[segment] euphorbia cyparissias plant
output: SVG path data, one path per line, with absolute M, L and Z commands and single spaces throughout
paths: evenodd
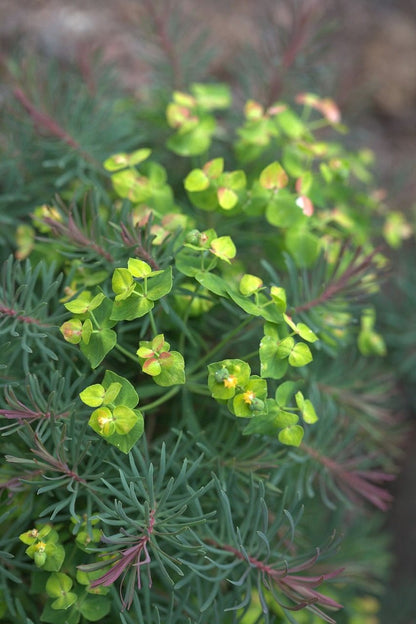
M 7 465 L 6 491 L 17 506 L 6 509 L 4 536 L 14 535 L 13 559 L 3 578 L 4 584 L 30 580 L 38 614 L 33 614 L 22 593 L 0 605 L 7 622 L 25 612 L 43 622 L 86 622 L 232 624 L 337 621 L 332 614 L 346 604 L 342 622 L 352 622 L 357 613 L 349 604 L 349 587 L 340 581 L 350 562 L 334 534 L 354 532 L 354 522 L 344 524 L 342 510 L 354 506 L 353 516 L 362 524 L 364 500 L 384 510 L 390 498 L 382 483 L 390 479 L 394 463 L 378 448 L 386 427 L 373 392 L 350 378 L 354 371 L 386 353 L 382 336 L 376 331 L 376 313 L 369 300 L 378 287 L 377 272 L 386 261 L 371 238 L 383 215 L 376 196 L 362 190 L 371 184 L 368 151 L 350 152 L 338 141 L 323 140 L 315 133 L 322 128 L 344 131 L 335 102 L 312 94 L 301 94 L 294 105 L 278 102 L 266 108 L 252 100 L 245 105 L 241 124 L 224 149 L 228 128 L 214 113 L 231 107 L 227 86 L 195 84 L 190 93 L 175 92 L 167 110 L 167 145 L 138 145 L 136 150 L 103 157 L 102 182 L 106 197 L 86 193 L 83 206 L 59 201 L 33 209 L 33 225 L 20 232 L 19 269 L 10 259 L 4 268 L 2 317 L 11 322 L 10 335 L 22 343 L 22 363 L 11 357 L 4 410 Z M 359 588 L 366 592 L 371 563 L 357 574 Z M 19 511 L 34 492 L 30 509 Z M 63 190 L 63 197 L 71 196 L 72 186 Z M 392 434 L 385 444 L 397 445 Z M 45 258 L 34 271 L 40 253 Z

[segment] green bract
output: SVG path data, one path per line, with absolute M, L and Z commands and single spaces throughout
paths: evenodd
M 311 424 L 315 423 L 318 419 L 314 408 L 312 402 L 308 399 L 304 399 L 302 392 L 298 391 L 295 396 L 297 405 L 301 412 L 303 420 L 307 423 Z
M 260 185 L 265 189 L 277 191 L 277 190 L 285 187 L 288 183 L 289 178 L 286 173 L 282 167 L 278 162 L 274 162 L 267 166 L 261 173 L 259 179 Z
M 50 597 L 55 598 L 51 605 L 52 609 L 67 609 L 77 601 L 77 594 L 69 591 L 72 587 L 73 583 L 72 579 L 67 575 L 62 573 L 54 573 L 47 579 L 45 590 Z
M 140 346 L 136 353 L 142 366 L 143 372 L 154 378 L 155 383 L 161 386 L 168 386 L 185 383 L 184 360 L 181 354 L 174 351 L 170 352 L 170 344 L 165 341 L 162 333 L 154 338 L 151 342 L 147 341 L 140 342 Z
M 230 399 L 236 394 L 237 388 L 244 388 L 250 377 L 250 367 L 246 362 L 239 360 L 224 360 L 224 361 L 213 363 L 208 365 L 208 386 L 214 399 Z
M 63 563 L 65 556 L 65 551 L 63 547 L 59 542 L 59 534 L 49 524 L 39 529 L 34 529 L 25 533 L 20 535 L 19 538 L 22 542 L 29 545 L 25 552 L 28 556 L 34 560 L 36 567 L 41 568 L 46 571 L 52 572 L 59 571 Z
M 212 137 L 216 130 L 216 123 L 215 118 L 207 112 L 219 108 L 226 108 L 230 102 L 230 96 L 229 89 L 224 85 L 207 85 L 195 84 L 191 86 L 192 96 L 179 92 L 174 92 L 173 101 L 167 108 L 167 119 L 170 126 L 177 128 L 177 132 L 168 139 L 168 147 L 176 153 L 182 156 L 191 156 L 201 154 L 209 148 Z
M 266 407 L 265 404 L 265 400 L 267 396 L 267 384 L 265 380 L 255 376 L 251 376 L 244 388 L 238 388 L 238 391 L 234 397 L 232 403 L 229 407 L 237 417 L 251 418 L 265 412 Z
M 239 289 L 242 294 L 247 296 L 252 294 L 258 290 L 264 285 L 261 279 L 253 275 L 245 274 L 241 279 L 239 285 Z
M 109 158 L 104 162 L 104 166 L 107 170 L 112 171 L 117 171 L 124 168 L 133 166 L 147 159 L 151 155 L 151 150 L 147 148 L 142 148 L 130 154 L 123 153 L 117 154 Z
M 92 413 L 88 423 L 92 429 L 110 443 L 126 453 L 130 450 L 143 433 L 144 425 L 142 413 L 134 407 L 138 405 L 139 398 L 132 384 L 126 379 L 111 371 L 106 371 L 102 384 L 94 384 L 84 389 L 80 394 L 81 401 L 91 407 L 98 407 Z

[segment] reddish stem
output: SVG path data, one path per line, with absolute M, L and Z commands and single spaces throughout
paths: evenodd
M 353 279 L 358 280 L 361 274 L 368 269 L 375 255 L 379 250 L 378 248 L 365 257 L 362 261 L 357 264 L 354 263 L 361 251 L 358 247 L 349 267 L 345 270 L 343 274 L 328 285 L 325 289 L 318 297 L 295 308 L 294 313 L 305 311 L 318 306 L 330 300 L 349 286 L 352 286 L 351 282 Z M 336 272 L 337 268 L 336 266 L 334 273 Z
M 156 271 L 161 269 L 148 251 L 143 247 L 141 240 L 141 231 L 138 229 L 136 230 L 137 234 L 137 241 L 133 236 L 128 230 L 126 226 L 121 222 L 121 236 L 124 243 L 128 246 L 135 247 L 134 254 L 139 258 L 140 258 L 149 264 L 155 272 Z
M 146 533 L 138 538 L 129 538 L 136 540 L 133 546 L 119 551 L 116 558 L 116 563 L 103 575 L 91 583 L 92 588 L 100 586 L 111 586 L 123 573 L 123 578 L 129 568 L 134 567 L 137 578 L 137 589 L 141 590 L 141 581 L 140 570 L 141 566 L 151 564 L 151 559 L 148 550 L 148 546 L 154 529 L 156 509 L 152 509 L 149 514 L 149 522 Z M 129 609 L 133 599 L 133 594 L 130 587 L 127 598 L 122 598 L 123 607 Z M 149 589 L 152 584 L 151 578 L 149 572 Z M 106 540 L 111 544 L 111 539 Z M 121 586 L 124 584 L 122 580 Z
M 18 312 L 12 308 L 7 307 L 0 304 L 0 316 L 8 316 L 16 318 L 18 320 L 28 324 L 34 324 L 40 327 L 49 327 L 47 328 L 54 327 L 49 324 L 40 322 L 39 320 L 33 317 L 18 314 Z
M 180 67 L 177 54 L 174 46 L 166 28 L 166 22 L 156 10 L 154 4 L 154 0 L 142 0 L 154 24 L 156 34 L 159 39 L 162 48 L 172 68 L 173 78 L 173 88 L 179 88 L 181 82 L 180 73 Z
M 206 540 L 211 544 L 216 547 L 231 553 L 237 558 L 243 561 L 247 561 L 265 576 L 272 580 L 289 599 L 296 603 L 294 607 L 285 606 L 286 609 L 293 610 L 298 610 L 307 607 L 313 607 L 316 613 L 332 624 L 335 624 L 335 621 L 319 609 L 317 605 L 339 609 L 343 606 L 332 599 L 327 597 L 314 589 L 324 582 L 337 576 L 344 570 L 340 569 L 318 575 L 310 576 L 300 576 L 295 573 L 311 568 L 317 561 L 319 554 L 319 549 L 317 549 L 315 556 L 292 568 L 276 569 L 269 565 L 254 557 L 244 555 L 239 549 L 227 544 L 220 544 L 213 540 Z
M 84 159 L 101 168 L 101 165 L 92 157 L 82 149 L 81 145 L 67 132 L 51 117 L 37 109 L 34 104 L 30 101 L 25 93 L 19 87 L 15 87 L 12 92 L 14 96 L 19 102 L 29 115 L 30 117 L 38 128 L 43 128 L 46 132 L 62 141 L 70 147 L 80 153 Z
M 36 470 L 24 474 L 17 477 L 13 477 L 4 483 L 0 483 L 0 490 L 8 490 L 8 497 L 12 498 L 13 494 L 19 491 L 25 485 L 22 480 L 27 480 L 37 476 L 43 474 L 43 470 Z
M 37 109 L 29 100 L 24 92 L 19 88 L 17 87 L 13 89 L 13 95 L 21 104 L 35 123 L 37 125 L 44 128 L 48 132 L 61 140 L 74 149 L 80 151 L 81 149 L 80 145 L 62 128 L 49 116 Z
M 364 498 L 383 511 L 387 510 L 392 498 L 391 494 L 383 488 L 374 484 L 394 480 L 394 475 L 374 470 L 348 470 L 346 467 L 323 455 L 316 450 L 302 443 L 302 449 L 315 459 L 330 471 L 335 477 L 339 479 L 338 483 L 340 488 L 350 495 L 355 493 Z
M 76 223 L 70 212 L 68 218 L 68 224 L 61 223 L 48 217 L 46 217 L 41 221 L 49 226 L 55 236 L 65 236 L 78 247 L 90 248 L 110 263 L 114 262 L 113 256 L 97 243 L 83 233 Z
M 282 91 L 285 78 L 289 70 L 295 62 L 297 56 L 307 41 L 310 33 L 310 28 L 315 16 L 319 9 L 319 1 L 310 7 L 306 8 L 299 12 L 294 18 L 293 28 L 283 54 L 280 72 L 276 74 L 270 83 L 269 92 L 269 105 L 273 104 L 280 96 Z

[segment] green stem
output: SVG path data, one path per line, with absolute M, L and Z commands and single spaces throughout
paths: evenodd
M 98 329 L 102 329 L 101 328 L 99 324 L 96 319 L 95 315 L 94 315 L 93 311 L 89 311 L 89 314 L 91 319 L 95 325 Z
M 226 334 L 223 339 L 190 369 L 187 373 L 190 375 L 201 368 L 201 367 L 217 353 L 222 350 L 225 345 L 247 325 L 252 321 L 253 321 L 253 317 L 249 316 L 242 323 L 232 330 Z
M 304 104 L 304 107 L 301 116 L 301 120 L 306 124 L 308 121 L 310 117 L 311 111 L 312 110 L 310 106 L 306 104 Z
M 206 384 L 201 384 L 197 383 L 187 382 L 186 385 L 187 390 L 188 390 L 192 393 L 201 395 L 206 396 L 211 396 L 211 393 L 208 388 Z
M 156 325 L 152 311 L 151 309 L 149 312 L 149 317 L 150 323 L 154 336 L 158 335 L 158 331 Z
M 117 343 L 114 347 L 124 355 L 132 360 L 137 364 L 139 363 L 138 360 L 138 358 L 136 354 L 134 354 L 119 344 Z
M 242 357 L 238 359 L 242 359 L 244 361 L 250 360 L 250 359 L 259 355 L 259 353 L 258 349 L 254 351 L 253 351 L 248 354 L 244 356 L 240 356 Z
M 321 119 L 323 120 L 317 120 L 309 123 L 308 128 L 310 130 L 315 130 L 320 129 L 326 127 L 330 125 L 328 121 L 325 119 Z
M 183 320 L 184 325 L 186 325 L 188 321 L 191 309 L 191 307 L 192 303 L 197 295 L 199 288 L 200 290 L 200 286 L 198 283 L 198 286 L 194 292 L 191 296 L 190 300 L 188 303 Z M 179 343 L 179 352 L 183 354 L 185 343 L 185 341 L 186 337 L 185 332 L 182 332 L 180 336 Z
M 180 391 L 181 387 L 180 385 L 174 387 L 168 392 L 151 403 L 145 406 L 140 408 L 142 412 L 145 412 L 158 406 L 164 403 L 174 396 Z

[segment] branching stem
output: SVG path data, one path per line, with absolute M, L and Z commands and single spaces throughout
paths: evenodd
M 133 353 L 118 343 L 116 343 L 115 348 L 121 353 L 133 361 L 137 364 L 139 363 L 137 355 Z
M 80 153 L 84 159 L 88 161 L 101 170 L 102 168 L 101 164 L 97 161 L 89 154 L 84 151 L 79 143 L 50 116 L 38 110 L 19 86 L 13 89 L 13 95 L 26 111 L 35 124 L 39 128 L 43 128 L 46 132 L 62 141 L 70 147 Z
M 24 323 L 36 325 L 40 327 L 51 328 L 54 326 L 49 324 L 44 323 L 33 317 L 28 316 L 19 314 L 17 311 L 12 308 L 7 307 L 1 304 L 0 305 L 0 316 L 8 316 L 13 317 L 20 321 Z

